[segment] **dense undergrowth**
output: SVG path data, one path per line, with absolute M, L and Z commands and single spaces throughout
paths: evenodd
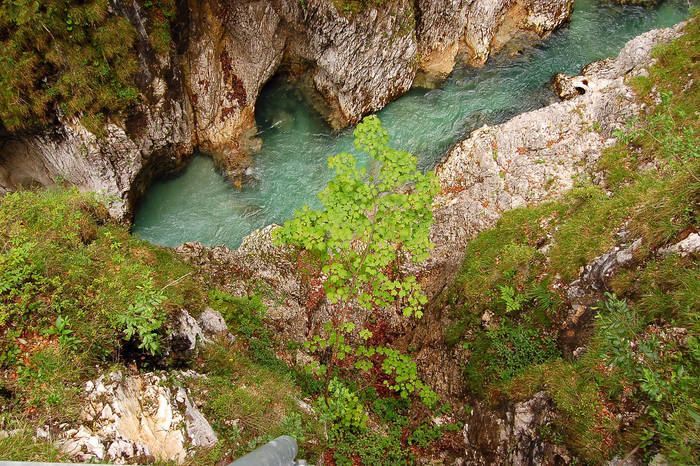
M 686 27 L 686 36 L 655 51 L 658 62 L 647 77 L 638 77 L 631 82 L 647 107 L 646 113 L 616 133 L 618 144 L 605 152 L 598 167 L 607 175 L 604 185 L 594 185 L 584 179 L 561 200 L 506 213 L 495 228 L 484 232 L 469 244 L 464 266 L 450 294 L 449 301 L 459 320 L 446 334 L 449 343 L 463 345 L 471 354 L 463 370 L 471 396 L 495 402 L 504 398 L 523 400 L 544 389 L 552 395 L 559 415 L 547 437 L 566 445 L 587 463 L 598 464 L 611 457 L 641 451 L 647 460 L 659 452 L 675 464 L 700 464 L 700 292 L 700 267 L 697 257 L 663 256 L 657 249 L 678 242 L 700 228 L 700 87 L 700 28 L 697 18 Z M 630 240 L 641 238 L 642 246 L 634 253 L 634 265 L 619 272 L 609 284 L 609 294 L 601 297 L 584 355 L 576 358 L 557 349 L 560 330 L 570 311 L 565 294 L 566 285 L 578 277 L 581 267 L 620 243 L 622 235 Z
M 10 131 L 32 130 L 54 122 L 57 108 L 68 117 L 78 116 L 86 127 L 97 134 L 101 131 L 107 118 L 124 117 L 141 96 L 133 78 L 138 68 L 138 58 L 136 49 L 137 31 L 129 21 L 111 11 L 108 0 L 77 1 L 73 0 L 6 1 L 0 4 L 0 122 Z M 173 0 L 148 0 L 133 4 L 139 8 L 149 30 L 147 44 L 159 53 L 167 53 L 171 45 L 170 20 L 175 13 Z
M 295 436 L 300 445 L 300 457 L 315 460 L 325 451 L 326 460 L 348 465 L 356 458 L 367 464 L 406 464 L 417 454 L 432 454 L 432 446 L 455 436 L 456 425 L 433 426 L 428 419 L 411 416 L 411 402 L 387 391 L 379 380 L 369 384 L 338 378 L 331 389 L 331 408 L 314 402 L 322 391 L 323 382 L 279 358 L 283 354 L 294 354 L 299 345 L 278 341 L 269 327 L 263 297 L 275 298 L 275 290 L 257 283 L 249 296 L 233 296 L 212 286 L 204 276 L 177 257 L 171 249 L 155 246 L 131 236 L 126 228 L 110 220 L 98 197 L 68 187 L 47 191 L 26 191 L 5 195 L 0 202 L 0 430 L 13 434 L 0 440 L 0 458 L 8 460 L 69 460 L 62 452 L 34 436 L 37 427 L 81 424 L 84 383 L 114 369 L 129 374 L 152 371 L 167 375 L 189 367 L 208 377 L 185 379 L 195 399 L 202 400 L 202 411 L 219 435 L 219 444 L 211 450 L 200 450 L 192 460 L 193 464 L 212 464 L 233 459 L 282 434 Z M 183 308 L 195 317 L 208 305 L 221 312 L 237 340 L 222 339 L 196 353 L 182 355 L 168 350 L 173 318 Z M 364 422 L 344 423 L 346 412 L 355 412 Z M 313 415 L 298 402 L 303 399 L 317 410 Z M 329 441 L 326 429 L 337 432 Z

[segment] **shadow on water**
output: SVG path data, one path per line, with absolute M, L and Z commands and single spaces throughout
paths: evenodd
M 186 241 L 200 241 L 208 245 L 223 244 L 237 248 L 242 238 L 256 229 L 291 218 L 295 210 L 306 204 L 316 208 L 319 204 L 316 195 L 333 175 L 327 167 L 327 158 L 342 151 L 354 152 L 351 127 L 335 134 L 316 111 L 312 111 L 301 90 L 277 76 L 264 87 L 256 107 L 256 121 L 263 144 L 261 152 L 255 155 L 254 182 L 237 190 L 224 180 L 208 157 L 197 154 L 179 177 L 154 183 L 140 203 L 134 219 L 133 232 L 154 243 L 174 246 Z M 653 28 L 670 26 L 684 19 L 688 12 L 688 0 L 669 0 L 654 8 L 616 5 L 603 0 L 576 0 L 572 21 L 537 45 L 525 48 L 514 56 L 496 55 L 481 69 L 457 68 L 439 89 L 414 89 L 381 110 L 378 115 L 391 137 L 391 146 L 417 154 L 421 170 L 430 169 L 443 158 L 453 144 L 484 124 L 498 124 L 518 114 L 545 106 L 555 100 L 547 85 L 556 72 L 575 74 L 590 62 L 617 54 L 628 40 Z

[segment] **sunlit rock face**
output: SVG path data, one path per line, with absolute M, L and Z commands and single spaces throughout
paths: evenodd
M 574 0 L 557 0 L 551 1 L 531 0 L 421 0 L 417 4 L 419 9 L 417 31 L 421 69 L 429 73 L 447 74 L 452 70 L 459 55 L 463 55 L 465 60 L 476 67 L 484 64 L 492 52 L 498 51 L 515 39 L 526 38 L 530 40 L 544 36 L 570 19 Z

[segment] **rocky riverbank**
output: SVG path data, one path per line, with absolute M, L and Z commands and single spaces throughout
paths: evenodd
M 587 90 L 583 94 L 538 110 L 520 115 L 505 123 L 492 127 L 484 126 L 453 147 L 446 159 L 436 170 L 442 190 L 435 200 L 435 220 L 431 237 L 435 247 L 429 259 L 411 272 L 416 274 L 433 302 L 451 282 L 463 262 L 467 243 L 480 232 L 492 227 L 505 211 L 558 198 L 577 183 L 586 180 L 601 181 L 604 175 L 596 169 L 602 151 L 616 142 L 612 134 L 643 109 L 627 79 L 644 73 L 653 62 L 652 51 L 656 45 L 669 42 L 680 35 L 683 25 L 651 31 L 630 41 L 617 57 L 593 63 L 585 68 L 581 76 L 566 79 L 577 82 L 586 82 Z M 318 330 L 327 319 L 330 309 L 321 301 L 312 313 L 305 306 L 319 284 L 304 276 L 285 254 L 272 245 L 271 226 L 245 237 L 241 247 L 233 252 L 223 247 L 208 248 L 196 243 L 186 243 L 178 248 L 185 257 L 204 267 L 225 286 L 237 294 L 249 292 L 250 284 L 262 281 L 285 295 L 282 306 L 270 300 L 271 317 L 283 338 L 298 341 Z M 390 312 L 384 317 L 388 332 L 393 335 L 406 334 L 396 343 L 402 348 L 418 348 L 415 357 L 428 381 L 441 395 L 460 396 L 463 390 L 459 367 L 460 354 L 446 353 L 442 330 L 449 324 L 449 317 L 435 306 L 414 329 L 405 328 L 406 323 Z M 231 282 L 229 270 L 235 270 L 240 280 Z
M 32 134 L 0 133 L 0 193 L 28 186 L 51 186 L 58 179 L 66 180 L 83 190 L 106 193 L 114 216 L 129 219 L 134 204 L 155 177 L 180 170 L 196 146 L 211 154 L 225 174 L 240 184 L 251 154 L 257 145 L 254 117 L 256 101 L 263 85 L 276 73 L 284 71 L 296 76 L 305 76 L 320 111 L 337 128 L 358 122 L 363 115 L 376 111 L 411 88 L 418 72 L 443 78 L 453 67 L 458 54 L 475 65 L 483 64 L 491 52 L 503 48 L 507 42 L 521 36 L 540 37 L 564 23 L 571 14 L 572 0 L 558 0 L 554 2 L 490 0 L 446 2 L 429 0 L 380 2 L 371 7 L 359 7 L 352 2 L 271 0 L 247 1 L 204 0 L 178 3 L 175 17 L 171 20 L 172 42 L 167 53 L 151 45 L 152 22 L 138 1 L 130 5 L 113 4 L 111 13 L 126 17 L 137 32 L 138 74 L 136 83 L 143 97 L 126 121 L 108 123 L 100 135 L 91 133 L 75 118 L 67 118 L 58 110 L 56 124 L 44 132 Z

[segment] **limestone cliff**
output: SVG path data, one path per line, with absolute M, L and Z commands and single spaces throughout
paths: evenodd
M 654 46 L 680 36 L 682 24 L 673 28 L 650 31 L 630 41 L 616 58 L 594 63 L 585 68 L 585 75 L 573 79 L 587 82 L 587 90 L 576 98 L 520 115 L 498 126 L 484 126 L 453 147 L 445 161 L 436 170 L 442 189 L 435 200 L 432 237 L 435 247 L 427 261 L 409 271 L 418 276 L 430 298 L 434 299 L 452 279 L 462 263 L 468 242 L 480 232 L 493 226 L 504 211 L 556 198 L 572 187 L 579 176 L 598 177 L 596 163 L 605 148 L 615 143 L 612 132 L 642 110 L 633 91 L 625 82 L 625 78 L 644 72 L 652 62 L 651 52 Z M 185 257 L 206 268 L 218 283 L 235 294 L 246 295 L 246 287 L 260 280 L 281 293 L 285 298 L 268 302 L 276 330 L 287 340 L 302 341 L 319 328 L 333 311 L 329 304 L 314 297 L 321 282 L 320 276 L 303 275 L 286 253 L 272 245 L 271 226 L 247 236 L 238 250 L 230 251 L 224 247 L 207 248 L 197 243 L 186 243 L 178 249 Z M 389 341 L 401 349 L 416 348 L 413 356 L 427 382 L 443 396 L 459 396 L 463 390 L 459 363 L 461 347 L 448 350 L 442 338 L 450 317 L 446 310 L 434 305 L 416 326 L 401 319 L 389 309 L 376 319 Z M 357 326 L 364 323 L 359 312 Z
M 179 169 L 196 146 L 209 153 L 229 177 L 240 177 L 257 145 L 254 112 L 260 90 L 273 75 L 283 69 L 295 75 L 305 75 L 325 110 L 324 115 L 336 129 L 354 123 L 406 92 L 413 85 L 419 66 L 441 77 L 452 69 L 458 51 L 466 51 L 474 64 L 483 64 L 492 49 L 497 49 L 524 30 L 542 34 L 560 25 L 571 13 L 571 0 L 544 2 L 537 0 L 453 0 L 393 1 L 357 12 L 340 11 L 332 0 L 184 0 L 177 3 L 177 13 L 171 22 L 172 44 L 169 53 L 157 53 L 149 41 L 150 20 L 139 3 L 111 2 L 112 13 L 127 17 L 139 36 L 137 51 L 140 66 L 136 83 L 144 96 L 127 121 L 111 121 L 100 135 L 93 134 L 76 121 L 57 115 L 56 125 L 40 134 L 0 134 L 0 193 L 32 185 L 50 186 L 58 177 L 85 189 L 108 194 L 114 216 L 129 218 L 135 201 L 154 177 Z
M 573 6 L 573 0 L 544 1 L 540 0 L 419 0 L 417 4 L 419 9 L 417 31 L 421 69 L 429 73 L 446 74 L 452 70 L 459 54 L 465 55 L 470 64 L 477 66 L 483 65 L 491 53 L 501 49 L 511 40 L 521 36 L 542 36 L 554 30 L 569 19 Z
M 129 4 L 114 2 L 115 12 L 129 19 L 138 34 L 137 51 L 139 59 L 139 71 L 136 77 L 136 83 L 142 91 L 143 98 L 126 122 L 109 122 L 100 135 L 93 134 L 80 124 L 79 120 L 65 118 L 58 112 L 56 125 L 40 134 L 0 134 L 0 194 L 26 186 L 50 186 L 57 180 L 64 180 L 86 191 L 94 191 L 108 195 L 112 215 L 120 218 L 129 215 L 132 202 L 147 187 L 153 176 L 182 168 L 185 159 L 192 152 L 195 142 L 192 107 L 185 93 L 185 85 L 178 55 L 175 50 L 165 55 L 157 53 L 150 44 L 147 31 L 149 24 L 145 14 L 136 2 Z

